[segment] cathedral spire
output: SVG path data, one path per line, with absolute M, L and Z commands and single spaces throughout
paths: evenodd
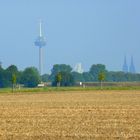
M 135 73 L 135 68 L 133 60 L 133 56 L 131 56 L 131 63 L 129 69 L 130 74 L 131 73 Z
M 126 55 L 124 58 L 123 70 L 122 68 L 123 72 L 127 73 L 128 72 L 128 68 L 126 59 Z

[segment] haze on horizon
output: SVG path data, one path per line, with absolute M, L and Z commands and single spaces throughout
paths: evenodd
M 121 71 L 125 54 L 126 56 L 128 65 L 130 64 L 131 54 L 134 58 L 134 63 L 136 68 L 136 72 L 140 72 L 140 62 L 139 64 L 140 56 L 140 7 L 139 9 L 140 1 L 138 0 L 119 0 L 115 1 L 111 0 L 51 0 L 26 0 L 22 1 L 14 0 L 10 1 L 6 0 L 0 2 L 0 46 L 0 60 L 2 63 L 3 67 L 7 67 L 12 64 L 16 65 L 21 70 L 25 68 L 25 67 L 34 66 L 38 68 L 38 47 L 34 46 L 34 42 L 39 34 L 39 19 L 41 18 L 43 22 L 43 35 L 47 37 L 47 45 L 44 49 L 44 73 L 49 72 L 54 64 L 70 64 L 73 68 L 76 63 L 81 62 L 85 71 L 89 69 L 92 64 L 105 64 L 108 70 L 117 71 Z

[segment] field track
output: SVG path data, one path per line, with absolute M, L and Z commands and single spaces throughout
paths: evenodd
M 39 140 L 37 139 L 44 140 L 84 140 L 88 139 L 95 140 L 140 140 L 140 91 L 138 90 L 108 91 L 78 91 L 69 92 L 71 91 L 59 92 L 35 93 L 27 93 L 5 94 L 0 94 L 0 140 L 25 140 Z

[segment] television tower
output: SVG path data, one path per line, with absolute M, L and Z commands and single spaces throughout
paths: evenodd
M 43 37 L 42 30 L 42 22 L 40 19 L 39 28 L 39 35 L 35 41 L 34 43 L 36 44 L 34 45 L 39 47 L 39 71 L 40 75 L 42 75 L 43 63 L 43 56 L 42 55 L 43 51 L 43 47 L 46 46 L 46 39 L 44 35 Z

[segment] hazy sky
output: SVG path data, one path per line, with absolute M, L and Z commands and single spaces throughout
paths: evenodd
M 92 64 L 102 63 L 106 65 L 108 70 L 112 70 L 114 71 L 123 69 L 122 68 L 124 56 L 126 54 L 128 65 L 130 62 L 131 55 L 133 55 L 137 73 L 140 72 L 140 4 L 140 0 L 11 0 L 13 1 L 5 0 L 0 0 L 0 60 L 4 68 L 14 63 L 22 71 L 25 67 L 32 66 L 38 67 L 38 47 L 34 46 L 34 42 L 39 34 L 39 19 L 41 18 L 43 22 L 43 33 L 47 38 L 47 45 L 44 49 L 44 72 L 49 72 L 53 65 L 54 64 L 63 64 L 61 63 L 69 64 L 73 67 L 76 63 L 81 62 L 86 72 Z

